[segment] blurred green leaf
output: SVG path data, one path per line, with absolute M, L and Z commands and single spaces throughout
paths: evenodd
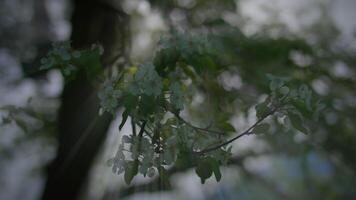
M 129 184 L 130 184 L 132 180 L 138 172 L 138 162 L 136 161 L 131 161 L 127 162 L 127 163 L 125 167 L 125 171 L 124 178 L 126 183 Z
M 307 129 L 304 125 L 303 119 L 302 119 L 300 115 L 292 113 L 293 112 L 289 112 L 288 115 L 289 118 L 294 128 L 305 134 L 308 134 L 308 130 Z
M 257 125 L 253 130 L 252 132 L 255 134 L 264 134 L 268 132 L 270 127 L 270 124 L 264 123 Z

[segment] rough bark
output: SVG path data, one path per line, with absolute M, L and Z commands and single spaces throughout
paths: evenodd
M 49 168 L 47 181 L 45 187 L 42 198 L 46 200 L 53 199 L 78 199 L 85 185 L 91 165 L 106 136 L 107 131 L 112 118 L 108 113 L 98 117 L 99 104 L 97 94 L 97 89 L 88 78 L 80 73 L 78 77 L 65 85 L 62 95 L 62 101 L 58 117 L 59 128 L 57 156 Z M 73 0 L 74 8 L 71 21 L 72 25 L 72 31 L 71 40 L 74 48 L 88 48 L 94 43 L 98 43 L 102 45 L 104 49 L 104 54 L 102 58 L 102 63 L 104 67 L 110 67 L 116 59 L 125 55 L 128 35 L 128 17 L 119 8 L 115 8 L 110 2 L 99 0 Z

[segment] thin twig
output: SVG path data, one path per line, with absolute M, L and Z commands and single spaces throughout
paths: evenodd
M 135 125 L 134 120 L 132 116 L 131 118 L 131 123 L 133 136 L 136 136 L 137 135 L 136 131 L 137 133 L 136 128 L 136 123 Z
M 154 138 L 150 135 L 152 134 L 148 131 L 150 131 L 152 132 L 152 130 L 148 125 L 146 122 L 144 129 L 144 134 L 145 132 L 147 136 L 151 139 Z M 141 128 L 143 127 L 143 124 L 138 124 L 140 123 L 136 124 Z
M 213 147 L 208 148 L 197 152 L 193 152 L 196 154 L 201 155 L 218 149 L 229 144 L 238 139 L 246 135 L 252 134 L 252 130 L 260 123 L 266 118 L 272 114 L 277 110 L 277 107 L 276 107 L 262 117 L 257 121 L 250 127 L 242 133 L 236 136 L 225 142 L 220 144 Z
M 141 124 L 141 128 L 139 134 L 138 133 L 139 138 L 142 138 L 143 134 L 145 131 L 146 121 L 143 121 L 142 126 Z
M 177 114 L 174 115 L 181 121 L 192 128 L 197 130 L 209 133 L 212 133 L 222 135 L 226 133 L 218 131 L 208 129 L 206 128 L 198 127 L 186 121 L 181 117 Z

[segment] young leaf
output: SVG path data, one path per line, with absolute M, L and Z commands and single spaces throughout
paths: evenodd
M 305 134 L 308 134 L 308 130 L 306 129 L 304 125 L 303 120 L 300 116 L 291 112 L 290 113 L 289 111 L 288 116 L 294 128 L 301 132 Z
M 127 110 L 125 110 L 122 114 L 122 121 L 120 125 L 119 124 L 119 129 L 121 132 L 121 130 L 125 124 L 129 115 Z

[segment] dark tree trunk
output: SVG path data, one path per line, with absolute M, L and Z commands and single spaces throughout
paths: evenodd
M 42 198 L 46 200 L 59 199 L 78 199 L 85 185 L 92 163 L 106 136 L 107 131 L 112 118 L 108 113 L 98 117 L 99 105 L 97 94 L 97 87 L 93 86 L 92 81 L 87 80 L 86 76 L 82 75 L 65 85 L 62 97 L 62 102 L 58 117 L 59 129 L 58 141 L 59 145 L 56 157 L 49 169 L 47 181 Z M 104 54 L 102 58 L 103 67 L 110 67 L 115 60 L 125 55 L 128 35 L 128 17 L 120 9 L 115 7 L 107 1 L 95 0 L 74 0 L 74 9 L 72 19 L 72 33 L 71 40 L 74 48 L 88 48 L 94 43 L 100 43 L 104 48 Z

